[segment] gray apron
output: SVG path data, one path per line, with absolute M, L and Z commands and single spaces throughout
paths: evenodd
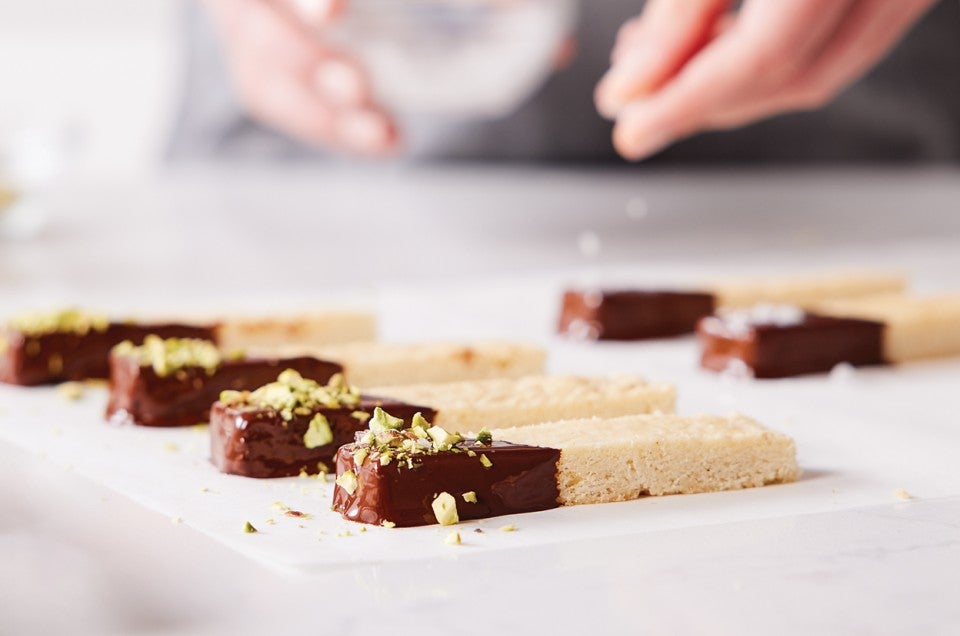
M 957 162 L 960 158 L 960 4 L 955 0 L 942 0 L 878 67 L 829 106 L 818 111 L 784 115 L 739 130 L 703 134 L 677 144 L 651 160 L 656 163 L 863 162 L 912 161 Z M 552 77 L 537 95 L 515 113 L 501 120 L 469 123 L 413 122 L 404 137 L 413 140 L 405 155 L 412 160 L 481 160 L 557 162 L 620 162 L 610 143 L 611 125 L 597 115 L 592 99 L 594 85 L 608 67 L 609 53 L 618 27 L 642 5 L 635 0 L 603 0 L 603 11 L 596 0 L 582 14 L 579 30 L 580 51 L 573 65 Z M 230 89 L 222 55 L 206 15 L 191 1 L 184 8 L 184 38 L 187 62 L 181 100 L 167 154 L 169 161 L 278 161 L 331 160 L 331 156 L 273 131 L 248 117 Z

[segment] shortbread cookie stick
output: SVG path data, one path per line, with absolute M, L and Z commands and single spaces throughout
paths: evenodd
M 684 494 L 736 489 L 793 481 L 800 475 L 791 438 L 768 430 L 745 416 L 718 417 L 714 416 L 637 415 L 608 419 L 571 420 L 483 432 L 470 440 L 421 419 L 387 428 L 375 427 L 338 451 L 334 508 L 349 520 L 387 525 L 413 526 L 532 511 L 564 505 L 624 501 L 646 495 Z
M 349 391 L 325 389 L 288 372 L 276 382 L 251 393 L 226 395 L 212 409 L 210 430 L 213 462 L 223 472 L 253 477 L 277 477 L 322 471 L 331 463 L 339 446 L 352 441 L 355 433 L 364 430 L 375 407 L 379 406 L 392 415 L 408 420 L 416 411 L 437 425 L 453 430 L 479 430 L 485 426 L 519 426 L 557 419 L 565 413 L 571 416 L 601 414 L 610 416 L 636 413 L 673 412 L 676 392 L 671 384 L 647 382 L 631 375 L 594 378 L 567 376 L 545 376 L 375 388 L 363 393 L 353 387 Z M 322 444 L 305 440 L 308 424 L 316 418 L 326 422 L 333 434 Z M 296 409 L 284 416 L 281 407 Z
M 544 369 L 546 354 L 542 348 L 530 345 L 506 342 L 479 342 L 475 343 L 352 343 L 320 347 L 284 349 L 288 353 L 295 351 L 334 361 L 344 366 L 344 373 L 349 383 L 363 387 L 424 383 L 433 383 L 501 377 L 510 378 L 541 374 Z
M 140 345 L 148 334 L 164 338 L 185 338 L 213 340 L 225 351 L 259 346 L 266 356 L 272 356 L 271 349 L 281 345 L 315 345 L 375 338 L 375 323 L 372 315 L 358 312 L 322 311 L 303 315 L 256 318 L 202 318 L 159 321 L 110 320 L 106 316 L 72 309 L 21 315 L 10 320 L 0 331 L 0 382 L 29 385 L 108 377 L 110 349 L 124 340 Z
M 867 297 L 882 294 L 903 292 L 908 284 L 903 276 L 886 273 L 842 273 L 832 275 L 810 276 L 723 282 L 710 286 L 718 308 L 739 308 L 752 306 L 761 303 L 797 305 L 803 307 L 825 300 Z
M 888 295 L 872 298 L 826 301 L 812 306 L 812 312 L 831 316 L 873 321 L 883 323 L 884 327 L 882 344 L 883 356 L 887 362 L 898 363 L 919 359 L 960 355 L 960 294 L 942 294 L 927 296 L 912 296 Z
M 285 369 L 291 369 L 317 381 L 325 382 L 342 370 L 338 364 L 307 357 L 278 359 L 225 357 L 210 340 L 164 339 L 151 335 L 139 346 L 127 341 L 116 346 L 110 356 L 110 388 L 106 417 L 112 422 L 164 427 L 192 425 L 208 421 L 211 406 L 224 390 L 252 390 L 270 381 Z
M 365 429 L 375 410 L 380 407 L 399 417 L 409 421 L 416 412 L 431 419 L 435 412 L 428 406 L 409 404 L 393 399 L 362 394 L 357 388 L 346 384 L 340 376 L 335 376 L 326 384 L 305 378 L 295 371 L 286 369 L 276 380 L 253 391 L 225 391 L 211 408 L 210 425 L 211 461 L 221 472 L 255 478 L 270 478 L 329 472 L 337 449 L 342 445 L 352 442 L 357 432 Z
M 902 277 L 888 274 L 870 274 L 856 273 L 746 281 L 732 281 L 683 290 L 573 290 L 565 292 L 559 323 L 559 331 L 577 338 L 611 340 L 631 340 L 679 335 L 692 332 L 698 319 L 711 314 L 718 309 L 748 306 L 757 303 L 789 303 L 803 306 L 826 299 L 857 297 L 903 290 L 906 283 Z
M 69 380 L 106 379 L 109 374 L 108 354 L 115 345 L 125 340 L 141 343 L 147 335 L 155 334 L 165 338 L 179 337 L 209 339 L 215 337 L 214 326 L 168 323 L 154 323 L 144 324 L 111 321 L 105 316 L 73 309 L 62 310 L 21 315 L 10 320 L 4 328 L 0 328 L 0 382 L 21 385 L 39 385 Z
M 841 362 L 857 366 L 904 362 L 923 358 L 960 355 L 960 295 L 924 296 L 885 295 L 871 298 L 825 301 L 814 305 L 810 311 L 791 306 L 759 306 L 751 309 L 726 312 L 702 320 L 698 326 L 698 335 L 701 345 L 701 365 L 706 369 L 720 371 L 738 368 L 758 378 L 775 378 L 828 371 Z
M 564 505 L 626 501 L 644 495 L 685 494 L 738 489 L 795 481 L 799 475 L 794 442 L 788 436 L 769 430 L 745 415 L 721 416 L 636 415 L 610 419 L 573 420 L 491 431 L 494 439 L 517 443 L 561 448 L 558 468 L 559 502 Z
M 226 350 L 241 348 L 268 348 L 291 344 L 304 345 L 324 345 L 349 342 L 370 341 L 376 339 L 376 320 L 373 314 L 359 311 L 326 310 L 300 314 L 252 317 L 226 316 L 214 320 L 217 325 L 216 339 L 219 346 Z
M 594 416 L 605 417 L 656 412 L 671 413 L 675 410 L 676 394 L 674 386 L 667 383 L 649 382 L 636 376 L 626 375 L 595 377 L 571 376 L 530 376 L 517 379 L 495 379 L 449 383 L 390 386 L 369 389 L 370 394 L 389 397 L 411 403 L 428 405 L 437 413 L 434 423 L 452 430 L 470 431 L 493 426 L 506 428 L 556 420 Z

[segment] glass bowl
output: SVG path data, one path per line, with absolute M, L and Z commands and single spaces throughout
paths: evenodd
M 551 75 L 556 54 L 564 39 L 574 32 L 578 11 L 578 0 L 349 0 L 345 14 L 334 27 L 325 29 L 319 36 L 354 54 L 369 72 L 378 101 L 398 115 L 436 115 L 467 118 L 495 118 L 509 114 L 531 96 Z

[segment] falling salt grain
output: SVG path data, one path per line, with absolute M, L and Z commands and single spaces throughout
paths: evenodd
M 583 231 L 578 237 L 578 246 L 582 255 L 586 257 L 595 257 L 600 253 L 601 247 L 601 242 L 599 236 L 594 231 Z
M 719 374 L 722 381 L 727 382 L 739 382 L 751 379 L 753 375 L 752 369 L 743 361 L 738 359 L 731 359 L 723 371 Z
M 647 217 L 649 213 L 649 205 L 646 199 L 637 195 L 628 200 L 626 208 L 626 213 L 628 218 L 636 220 L 639 220 Z
M 853 380 L 856 374 L 856 368 L 848 362 L 841 362 L 834 366 L 829 373 L 829 378 L 832 383 L 845 384 Z
M 599 337 L 599 332 L 595 325 L 581 319 L 577 319 L 571 322 L 567 330 L 567 334 L 574 340 L 595 340 Z

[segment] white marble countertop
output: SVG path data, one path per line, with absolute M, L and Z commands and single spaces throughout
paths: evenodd
M 257 564 L 185 524 L 136 504 L 59 461 L 0 441 L 0 599 L 0 633 L 258 633 L 295 628 L 369 634 L 372 630 L 486 633 L 776 633 L 955 634 L 960 626 L 960 469 L 942 460 L 960 447 L 960 423 L 949 387 L 960 378 L 960 363 L 937 363 L 864 374 L 851 386 L 822 379 L 730 388 L 690 369 L 690 342 L 649 343 L 599 353 L 557 344 L 549 334 L 552 290 L 571 280 L 680 281 L 718 275 L 866 265 L 892 267 L 913 275 L 919 289 L 960 289 L 960 172 L 658 173 L 461 169 L 267 174 L 254 172 L 169 175 L 149 184 L 68 184 L 50 194 L 51 226 L 32 243 L 0 243 L 0 312 L 72 301 L 116 311 L 283 308 L 333 302 L 372 304 L 380 309 L 385 338 L 525 335 L 552 347 L 552 369 L 598 371 L 609 362 L 678 382 L 686 409 L 726 406 L 758 411 L 798 439 L 801 462 L 813 475 L 804 487 L 815 496 L 818 475 L 832 499 L 813 512 L 784 512 L 729 521 L 705 511 L 700 520 L 677 527 L 485 552 L 452 549 L 448 556 L 292 573 Z M 824 422 L 806 421 L 790 400 L 810 399 L 812 409 L 840 403 L 849 422 L 883 411 L 855 470 L 841 459 L 860 443 L 851 429 L 831 434 Z M 916 498 L 899 502 L 892 486 L 906 487 Z M 925 467 L 921 449 L 939 446 Z M 887 482 L 875 474 L 892 466 Z

